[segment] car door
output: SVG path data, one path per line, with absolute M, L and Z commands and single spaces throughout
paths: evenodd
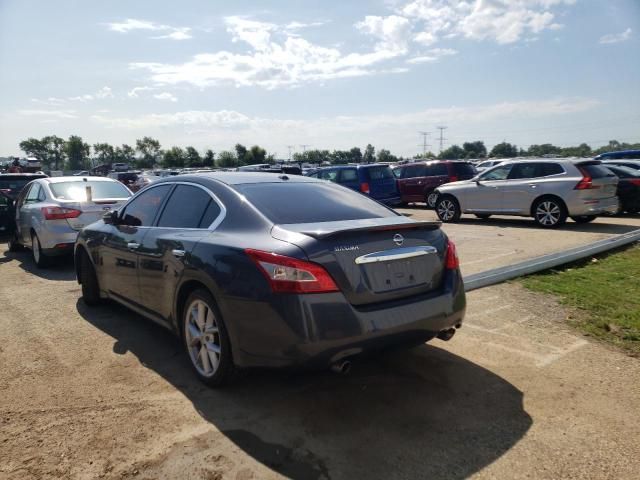
M 191 252 L 196 243 L 206 236 L 210 235 L 213 229 L 222 221 L 225 211 L 218 199 L 207 189 L 197 184 L 179 183 L 171 193 L 154 225 L 148 229 L 139 251 L 139 281 L 142 306 L 167 320 L 171 315 L 176 289 L 186 266 L 192 262 Z
M 400 171 L 400 175 L 397 179 L 398 188 L 402 197 L 402 201 L 407 202 L 422 201 L 418 185 L 418 165 L 411 165 L 409 166 L 401 167 Z
M 134 197 L 122 209 L 115 224 L 109 226 L 108 231 L 105 235 L 100 251 L 101 255 L 99 271 L 103 288 L 112 296 L 119 300 L 124 300 L 139 307 L 141 300 L 139 284 L 139 250 L 143 243 L 144 237 L 148 230 L 153 224 L 169 192 L 173 187 L 172 183 L 153 186 Z
M 510 213 L 528 215 L 530 211 L 534 199 L 543 193 L 543 186 L 539 183 L 544 180 L 545 173 L 544 168 L 547 165 L 558 165 L 556 164 L 548 164 L 541 162 L 519 162 L 514 164 L 505 183 L 503 190 L 503 212 Z
M 512 164 L 507 164 L 495 167 L 486 171 L 479 176 L 477 181 L 468 185 L 464 193 L 466 206 L 465 211 L 471 212 L 488 213 L 501 213 L 503 192 Z
M 19 209 L 19 214 L 17 214 L 17 223 L 19 226 L 19 238 L 23 244 L 30 245 L 31 241 L 31 230 L 33 226 L 35 229 L 34 220 L 35 218 L 37 224 L 37 216 L 39 212 L 39 203 L 42 201 L 43 197 L 42 187 L 36 182 L 34 182 L 29 185 L 28 190 Z

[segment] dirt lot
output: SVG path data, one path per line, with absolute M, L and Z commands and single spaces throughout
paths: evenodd
M 471 215 L 463 215 L 460 223 L 443 225 L 443 229 L 456 243 L 462 263 L 463 274 L 468 275 L 489 269 L 504 266 L 530 258 L 571 248 L 634 230 L 640 229 L 640 215 L 613 217 L 601 217 L 589 224 L 577 224 L 569 220 L 561 229 L 550 231 L 535 227 L 532 219 L 516 217 L 493 217 L 488 220 L 480 220 Z M 435 213 L 422 205 L 413 208 L 399 209 L 400 212 L 417 220 L 437 220 Z
M 155 478 L 254 479 L 286 477 L 311 479 L 466 478 L 638 478 L 640 466 L 640 362 L 573 332 L 562 323 L 569 313 L 550 300 L 507 284 L 470 293 L 466 326 L 448 343 L 438 341 L 414 350 L 355 365 L 351 375 L 343 377 L 328 373 L 294 374 L 267 372 L 249 374 L 234 387 L 219 391 L 204 388 L 194 378 L 176 340 L 163 329 L 112 303 L 90 310 L 79 300 L 80 290 L 70 266 L 61 265 L 46 271 L 36 271 L 27 254 L 0 253 L 0 324 L 0 478 Z M 460 243 L 464 261 L 472 261 L 473 237 L 490 244 L 492 237 L 465 233 L 466 223 L 446 229 Z M 530 236 L 535 230 L 486 226 L 473 230 Z

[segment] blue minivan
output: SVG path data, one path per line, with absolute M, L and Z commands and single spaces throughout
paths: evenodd
M 307 176 L 331 181 L 365 194 L 378 201 L 387 205 L 392 206 L 401 204 L 401 197 L 398 189 L 396 180 L 391 169 L 388 165 L 376 164 L 367 164 L 365 165 L 349 165 L 321 168 L 308 173 Z

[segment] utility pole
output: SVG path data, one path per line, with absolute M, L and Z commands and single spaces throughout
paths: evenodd
M 303 149 L 303 153 L 306 152 L 306 148 L 312 146 L 309 144 L 300 144 L 302 145 L 298 145 Z
M 289 156 L 288 161 L 291 162 L 291 155 L 292 149 L 296 146 L 294 145 L 288 145 L 287 147 L 289 152 Z
M 443 149 L 444 143 L 446 140 L 443 136 L 443 134 L 444 130 L 448 128 L 447 126 L 437 126 L 436 128 L 440 130 L 439 139 L 439 149 L 440 153 L 441 153 Z
M 423 136 L 423 145 L 422 143 L 423 151 L 423 156 L 426 154 L 427 148 L 431 146 L 432 145 L 428 144 L 428 137 L 430 134 L 430 132 L 420 131 L 419 134 Z

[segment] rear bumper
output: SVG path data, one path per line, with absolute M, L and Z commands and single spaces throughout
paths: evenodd
M 36 232 L 40 241 L 41 247 L 46 254 L 51 255 L 58 253 L 62 254 L 63 252 L 57 252 L 64 249 L 58 245 L 69 245 L 71 249 L 72 249 L 79 232 L 70 227 L 66 221 L 47 221 L 36 227 Z
M 220 302 L 234 347 L 234 361 L 240 367 L 324 367 L 345 358 L 353 357 L 372 351 L 401 346 L 412 346 L 422 343 L 436 335 L 439 331 L 460 325 L 464 318 L 466 303 L 461 275 L 458 270 L 445 276 L 443 288 L 436 293 L 365 307 L 355 307 L 347 302 L 341 293 L 310 295 L 278 295 L 273 302 L 263 303 L 227 298 Z
M 592 200 L 587 199 L 585 200 L 578 200 L 571 202 L 568 206 L 570 216 L 596 215 L 607 214 L 613 214 L 617 212 L 619 204 L 618 196 L 610 197 L 609 198 Z

